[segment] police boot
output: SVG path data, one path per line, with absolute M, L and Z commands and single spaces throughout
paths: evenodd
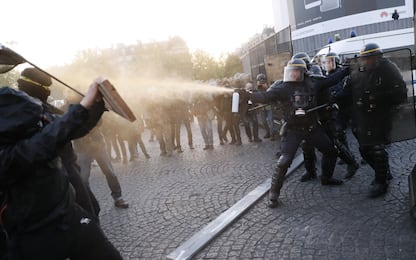
M 305 172 L 301 177 L 300 181 L 303 182 L 316 178 L 316 168 L 315 166 L 316 156 L 315 152 L 314 147 L 305 142 L 302 142 L 301 146 L 303 151 Z
M 268 207 L 273 208 L 277 207 L 278 205 L 278 198 L 280 194 L 281 187 L 282 187 L 285 175 L 287 170 L 277 167 L 276 172 L 272 175 L 271 186 L 269 193 L 269 202 Z
M 344 183 L 342 182 L 344 181 L 333 178 L 333 174 L 335 167 L 337 157 L 337 153 L 325 153 L 327 154 L 323 154 L 321 165 L 322 169 L 321 182 L 322 185 L 340 185 Z
M 347 179 L 349 179 L 353 177 L 356 173 L 359 167 L 359 164 L 356 162 L 352 164 L 348 164 L 347 167 L 347 173 L 344 178 Z
M 343 181 L 341 180 L 336 179 L 332 177 L 333 173 L 331 170 L 331 172 L 327 171 L 323 171 L 321 178 L 321 184 L 324 185 L 339 185 L 343 184 Z
M 370 188 L 369 197 L 374 198 L 382 195 L 387 192 L 389 175 L 391 175 L 389 166 L 388 161 L 388 154 L 385 150 L 384 145 L 377 145 L 373 147 L 373 155 L 375 175 L 375 179 Z
M 317 176 L 315 171 L 305 171 L 302 175 L 300 179 L 301 182 L 305 182 L 313 179 L 316 179 Z
M 336 179 L 332 177 L 329 178 L 321 177 L 321 184 L 324 185 L 339 185 L 343 184 L 343 181 L 341 180 Z
M 387 191 L 388 185 L 386 181 L 378 181 L 376 180 L 371 184 L 369 194 L 368 196 L 371 198 L 375 198 L 384 195 Z

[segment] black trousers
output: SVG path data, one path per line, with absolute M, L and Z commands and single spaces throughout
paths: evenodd
M 100 227 L 82 208 L 75 204 L 75 207 L 65 216 L 56 220 L 41 228 L 31 232 L 20 232 L 17 234 L 9 234 L 8 260 L 24 260 L 28 259 L 35 260 L 63 260 L 67 259 L 76 260 L 96 259 L 113 260 L 123 259 L 118 251 L 107 238 Z
M 375 175 L 375 181 L 378 183 L 385 184 L 390 173 L 389 157 L 388 153 L 384 144 L 370 145 L 366 145 L 360 144 L 359 149 L 361 155 L 368 163 L 374 171 Z
M 328 178 L 332 177 L 335 166 L 337 156 L 337 152 L 331 140 L 326 133 L 322 127 L 316 127 L 312 130 L 294 129 L 289 128 L 285 135 L 281 139 L 281 156 L 288 158 L 283 160 L 287 165 L 277 165 L 287 169 L 290 165 L 294 157 L 299 146 L 303 140 L 312 146 L 317 148 L 322 154 L 322 176 Z

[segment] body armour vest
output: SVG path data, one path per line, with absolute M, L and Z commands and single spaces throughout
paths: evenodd
M 316 95 L 316 91 L 314 87 L 312 82 L 307 78 L 302 82 L 285 82 L 288 93 L 288 99 L 284 103 L 283 107 L 284 113 L 284 117 L 288 124 L 288 126 L 303 127 L 309 127 L 314 125 L 318 123 L 318 118 L 316 112 L 308 112 L 309 109 L 316 107 L 317 103 Z

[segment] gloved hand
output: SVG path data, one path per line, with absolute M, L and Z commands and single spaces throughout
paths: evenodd
M 250 98 L 250 93 L 244 89 L 239 88 L 237 89 L 233 90 L 239 94 L 239 97 L 240 103 L 247 103 Z
M 245 115 L 247 112 L 248 108 L 249 92 L 248 93 L 245 89 L 241 89 L 237 88 L 238 89 L 234 89 L 233 98 L 233 105 L 235 101 L 234 99 L 235 93 L 238 93 L 238 114 L 243 115 Z

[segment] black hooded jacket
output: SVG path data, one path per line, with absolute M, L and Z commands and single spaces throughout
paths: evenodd
M 0 220 L 8 232 L 24 232 L 37 229 L 61 216 L 65 215 L 74 203 L 74 193 L 69 181 L 68 175 L 60 160 L 59 151 L 73 139 L 81 137 L 94 127 L 104 111 L 103 103 L 98 103 L 97 107 L 89 110 L 80 105 L 72 105 L 66 114 L 45 126 L 42 122 L 43 107 L 40 103 L 26 94 L 8 87 L 2 87 L 0 91 L 0 191 L 6 199 Z

